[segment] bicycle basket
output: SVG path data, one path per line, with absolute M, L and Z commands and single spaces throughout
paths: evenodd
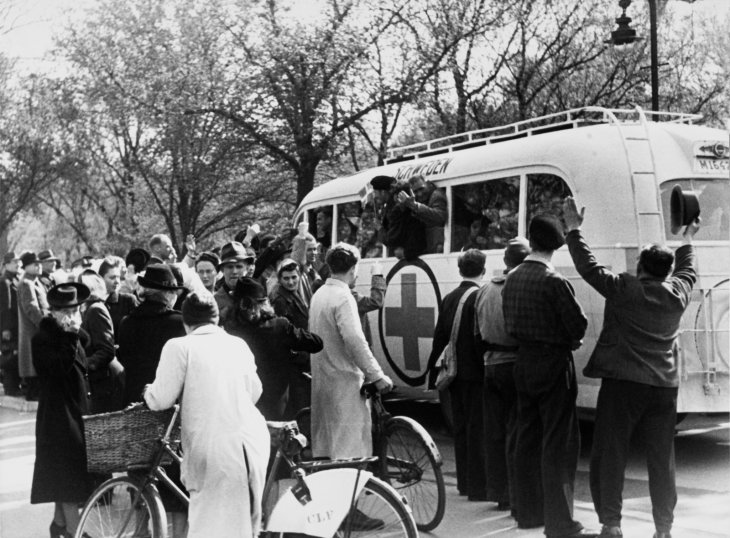
M 84 422 L 88 472 L 105 473 L 126 471 L 132 468 L 142 468 L 150 466 L 153 458 L 160 446 L 158 441 L 163 437 L 173 415 L 173 409 L 158 412 L 150 410 L 140 405 L 131 407 L 121 411 L 84 416 Z M 179 416 L 171 433 L 170 439 L 174 449 L 179 444 L 180 434 Z M 162 461 L 163 465 L 171 464 L 172 458 L 166 454 Z

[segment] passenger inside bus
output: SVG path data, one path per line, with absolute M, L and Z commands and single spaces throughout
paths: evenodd
M 331 240 L 332 218 L 332 211 L 323 208 L 317 211 L 316 220 L 316 234 L 315 236 L 323 248 L 327 249 L 332 244 Z
M 373 198 L 377 215 L 381 215 L 380 221 L 382 227 L 380 232 L 382 241 L 396 258 L 410 260 L 415 258 L 426 252 L 426 227 L 424 223 L 416 218 L 412 212 L 402 203 L 398 203 L 396 198 L 399 193 L 405 192 L 409 197 L 413 196 L 408 183 L 397 180 L 389 176 L 377 176 L 370 182 L 374 190 Z

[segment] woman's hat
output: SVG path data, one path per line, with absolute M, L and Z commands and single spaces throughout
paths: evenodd
M 144 275 L 138 277 L 138 284 L 146 288 L 161 290 L 174 291 L 184 289 L 183 286 L 178 285 L 177 281 L 174 274 L 168 265 L 164 264 L 152 264 L 147 267 Z
M 144 249 L 140 248 L 134 248 L 130 250 L 125 259 L 126 266 L 133 265 L 136 273 L 142 272 L 149 262 L 151 257 L 149 252 Z
M 219 311 L 216 300 L 211 293 L 205 291 L 203 292 L 192 292 L 182 303 L 182 312 L 183 322 L 189 326 L 193 326 L 212 323 L 219 317 Z
M 263 301 L 267 299 L 266 289 L 256 280 L 249 277 L 244 277 L 237 280 L 233 296 L 235 301 L 237 302 L 244 298 L 248 298 L 257 301 Z
M 680 185 L 675 185 L 671 192 L 670 205 L 670 229 L 672 234 L 678 234 L 682 227 L 692 223 L 700 214 L 700 209 L 698 197 L 695 192 L 690 190 L 684 191 Z
M 197 264 L 201 262 L 209 262 L 217 269 L 220 263 L 220 258 L 213 252 L 207 251 L 200 254 L 197 258 L 195 263 L 197 268 Z
M 70 282 L 55 285 L 47 292 L 47 300 L 50 306 L 57 309 L 70 308 L 78 306 L 88 300 L 90 296 L 90 289 L 85 285 L 81 283 Z

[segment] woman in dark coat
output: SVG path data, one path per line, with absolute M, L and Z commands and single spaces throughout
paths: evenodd
M 124 404 L 142 401 L 142 394 L 146 385 L 154 381 L 162 349 L 168 340 L 186 335 L 181 313 L 172 308 L 182 287 L 178 285 L 174 275 L 169 266 L 165 264 L 153 264 L 146 267 L 145 274 L 138 277 L 139 294 L 142 301 L 120 324 L 117 355 L 125 370 Z M 173 536 L 181 536 L 186 523 L 187 507 L 167 488 L 161 488 L 161 496 L 166 511 L 173 514 Z M 185 492 L 180 480 L 180 467 L 176 463 L 166 469 L 169 477 Z
M 40 383 L 40 395 L 36 423 L 36 454 L 31 493 L 31 504 L 55 502 L 55 514 L 50 529 L 51 537 L 73 536 L 79 521 L 78 505 L 86 500 L 93 490 L 94 484 L 93 476 L 87 472 L 83 421 L 81 416 L 88 413 L 90 395 L 86 375 L 86 361 L 84 346 L 88 338 L 81 328 L 81 317 L 78 306 L 89 297 L 89 289 L 81 283 L 67 283 L 54 286 L 47 295 L 51 314 L 41 320 L 39 332 L 33 337 L 31 344 L 33 361 Z
M 125 382 L 124 401 L 125 405 L 142 400 L 144 386 L 153 382 L 163 346 L 171 338 L 186 336 L 181 313 L 172 308 L 178 297 L 177 291 L 181 289 L 169 267 L 163 264 L 154 264 L 147 267 L 145 275 L 137 277 L 142 301 L 120 324 L 117 355 L 125 370 Z
M 105 301 L 107 295 L 106 286 L 102 277 L 92 270 L 86 270 L 78 277 L 78 281 L 87 286 L 91 294 L 82 309 L 82 328 L 89 336 L 90 342 L 85 349 L 91 389 L 91 414 L 104 413 L 123 409 L 123 368 L 115 356 L 115 339 L 112 319 Z
M 258 373 L 263 386 L 263 394 L 256 405 L 268 421 L 292 420 L 294 416 L 287 416 L 285 410 L 287 406 L 289 381 L 291 374 L 291 370 L 295 368 L 296 351 L 315 353 L 322 350 L 323 344 L 320 337 L 305 330 L 296 327 L 286 318 L 276 316 L 268 301 L 266 291 L 260 283 L 252 278 L 245 277 L 237 281 L 234 296 L 236 306 L 235 319 L 228 325 L 228 332 L 245 340 L 254 355 Z

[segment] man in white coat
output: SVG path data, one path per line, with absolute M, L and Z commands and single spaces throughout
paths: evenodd
M 270 439 L 265 420 L 255 405 L 262 392 L 262 385 L 257 374 L 253 354 L 242 339 L 229 335 L 218 325 L 218 306 L 210 292 L 193 292 L 182 304 L 182 314 L 187 336 L 170 339 L 164 346 L 154 382 L 145 391 L 146 404 L 153 410 L 168 409 L 181 397 L 182 444 L 184 455 L 180 476 L 190 495 L 188 538 L 205 538 L 216 536 L 231 538 L 257 537 L 261 527 L 261 508 L 266 469 L 270 448 Z
M 324 346 L 322 351 L 311 356 L 312 380 L 312 447 L 314 457 L 326 457 L 334 459 L 372 456 L 372 427 L 369 401 L 359 393 L 362 384 L 374 382 L 379 392 L 388 392 L 392 387 L 392 381 L 384 373 L 371 352 L 361 326 L 356 303 L 350 288 L 357 278 L 358 263 L 360 258 L 358 250 L 349 244 L 339 243 L 333 247 L 327 255 L 326 262 L 331 270 L 331 277 L 313 294 L 309 317 L 309 331 L 323 338 Z

